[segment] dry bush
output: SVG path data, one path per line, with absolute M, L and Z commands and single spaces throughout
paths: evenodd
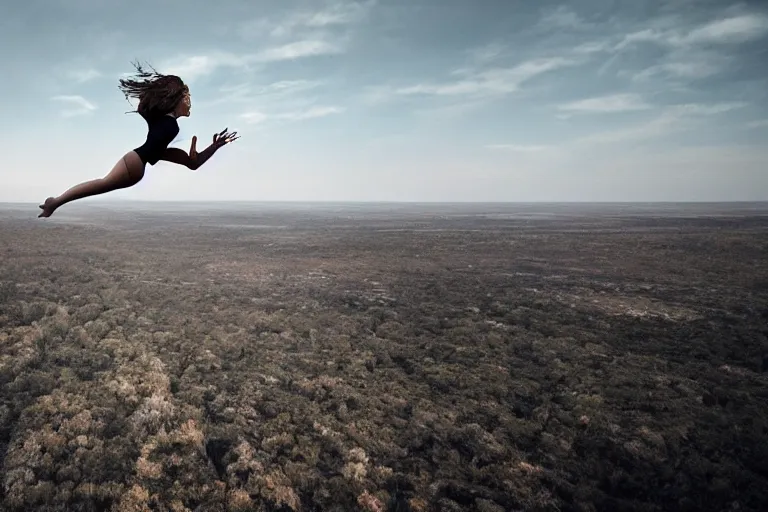
M 758 510 L 765 499 L 766 415 L 761 405 L 766 367 L 764 333 L 768 268 L 760 257 L 765 251 L 764 220 L 560 219 L 550 222 L 472 216 L 370 219 L 363 230 L 359 220 L 303 218 L 248 212 L 293 226 L 287 230 L 247 232 L 200 226 L 168 225 L 166 217 L 133 216 L 125 230 L 23 224 L 23 229 L 0 218 L 0 235 L 45 234 L 9 244 L 0 268 L 0 426 L 5 509 L 99 510 L 467 510 L 643 510 L 647 509 Z M 648 228 L 651 223 L 673 227 L 674 235 Z M 161 225 L 136 230 L 145 217 Z

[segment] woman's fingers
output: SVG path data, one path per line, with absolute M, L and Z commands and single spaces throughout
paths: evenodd
M 222 138 L 226 135 L 228 128 L 226 128 L 219 133 L 213 135 L 213 139 L 214 143 L 218 140 Z
M 229 133 L 227 128 L 226 128 L 220 132 L 213 135 L 213 143 L 218 146 L 225 145 L 239 138 L 236 132 Z
M 193 156 L 193 158 L 197 156 L 196 146 L 197 138 L 196 136 L 193 136 L 192 139 L 189 153 L 192 158 Z

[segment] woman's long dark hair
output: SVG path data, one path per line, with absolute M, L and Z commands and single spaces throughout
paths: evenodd
M 137 110 L 131 112 L 137 112 L 147 121 L 172 112 L 183 98 L 188 89 L 180 77 L 173 75 L 166 75 L 159 73 L 151 66 L 146 66 L 152 71 L 148 71 L 140 63 L 134 62 L 137 73 L 133 78 L 121 79 L 119 87 L 124 94 L 127 100 L 131 97 L 138 99 L 139 103 Z

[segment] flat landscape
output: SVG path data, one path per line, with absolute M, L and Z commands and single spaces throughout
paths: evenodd
M 768 509 L 768 204 L 596 204 L 426 205 L 380 204 L 165 204 L 86 201 L 65 206 L 49 219 L 37 219 L 37 205 L 0 204 L 0 506 L 3 510 L 226 511 L 763 511 Z

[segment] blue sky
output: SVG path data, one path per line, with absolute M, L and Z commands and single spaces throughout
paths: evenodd
M 125 152 L 143 143 L 147 128 L 117 88 L 119 76 L 132 71 L 131 60 L 148 61 L 161 72 L 180 74 L 192 87 L 192 118 L 180 120 L 181 132 L 173 145 L 187 149 L 192 135 L 198 135 L 198 150 L 210 142 L 212 134 L 226 127 L 239 131 L 243 138 L 222 150 L 196 173 L 165 162 L 149 168 L 145 179 L 133 189 L 112 193 L 111 198 L 154 200 L 635 201 L 768 200 L 768 6 L 766 2 L 585 0 L 565 3 L 503 0 L 221 1 L 32 0 L 3 6 L 0 13 L 3 79 L 0 83 L 0 148 L 3 158 L 0 201 L 41 201 L 81 181 L 104 175 Z

